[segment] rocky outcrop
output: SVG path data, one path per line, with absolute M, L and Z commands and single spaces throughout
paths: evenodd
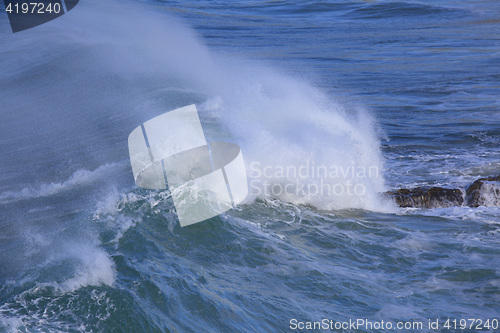
M 439 187 L 418 187 L 413 189 L 403 189 L 393 192 L 389 192 L 394 198 L 397 204 L 401 207 L 430 208 L 460 206 L 464 203 L 464 199 L 462 191 L 458 189 L 451 189 Z
M 436 187 L 419 187 L 411 189 L 402 189 L 395 191 L 390 191 L 386 193 L 392 196 L 400 207 L 429 208 L 434 208 L 460 206 L 464 205 L 472 207 L 484 206 L 489 207 L 500 207 L 500 175 L 478 179 L 465 190 Z
M 472 207 L 485 206 L 500 206 L 500 175 L 486 178 L 482 178 L 477 180 L 467 188 L 466 193 L 466 201 L 467 205 Z

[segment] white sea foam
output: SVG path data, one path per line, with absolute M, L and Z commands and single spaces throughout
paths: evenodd
M 68 234 L 63 231 L 56 233 L 47 233 L 34 227 L 24 227 L 24 248 L 21 256 L 23 264 L 21 266 L 27 275 L 18 277 L 10 284 L 14 286 L 21 286 L 29 282 L 33 277 L 30 272 L 34 269 L 42 273 L 37 279 L 39 286 L 53 288 L 61 293 L 71 292 L 85 286 L 99 286 L 103 285 L 112 286 L 116 278 L 115 264 L 100 242 L 96 235 L 91 230 L 74 228 L 72 234 Z M 51 271 L 49 276 L 43 273 Z
M 479 205 L 486 207 L 500 207 L 500 182 L 490 181 L 484 181 L 481 187 L 478 200 Z
M 146 200 L 148 199 L 133 193 L 121 194 L 115 189 L 111 190 L 105 198 L 97 203 L 96 211 L 93 216 L 93 220 L 106 222 L 116 233 L 112 241 L 112 242 L 117 243 L 123 236 L 127 230 L 136 225 L 139 220 L 125 214 L 121 214 L 123 207 L 133 204 L 139 200 Z M 149 194 L 153 196 L 153 193 Z
M 19 191 L 7 191 L 0 194 L 0 203 L 6 203 L 20 200 L 54 195 L 73 188 L 90 184 L 106 177 L 119 164 L 115 163 L 107 163 L 94 170 L 81 169 L 74 172 L 67 180 L 60 182 L 52 182 L 30 187 L 26 187 Z
M 9 317 L 3 316 L 0 311 L 0 329 L 5 329 L 5 332 L 11 333 L 15 333 L 19 332 L 20 326 L 21 328 L 23 324 L 21 319 L 17 317 Z
M 93 244 L 85 243 L 79 244 L 68 244 L 67 249 L 67 255 L 74 257 L 78 260 L 78 264 L 72 277 L 65 281 L 58 283 L 57 288 L 63 292 L 69 292 L 85 286 L 113 285 L 116 275 L 113 262 L 109 256 L 104 250 Z
M 0 332 L 20 332 L 31 331 L 35 332 L 42 331 L 48 331 L 56 333 L 73 332 L 89 332 L 86 326 L 81 322 L 82 318 L 77 314 L 76 308 L 80 305 L 78 305 L 81 295 L 77 294 L 61 294 L 57 288 L 50 284 L 39 284 L 34 287 L 27 290 L 15 296 L 13 300 L 5 303 L 0 306 Z M 90 296 L 95 305 L 101 308 L 102 312 L 87 315 L 86 317 L 91 316 L 94 321 L 105 321 L 116 308 L 105 291 L 100 291 L 93 289 Z M 47 305 L 47 292 L 51 293 L 51 300 Z
M 222 79 L 218 93 L 221 97 L 217 100 L 219 116 L 231 130 L 235 138 L 241 146 L 247 163 L 251 194 L 260 198 L 276 197 L 286 201 L 302 204 L 311 204 L 321 209 L 362 208 L 377 210 L 383 208 L 377 193 L 384 191 L 383 167 L 373 120 L 367 111 L 361 108 L 349 110 L 307 83 L 263 67 L 253 64 L 239 65 L 225 67 L 226 76 Z
M 431 209 L 416 209 L 412 208 L 404 210 L 406 214 L 413 215 L 438 216 L 452 220 L 460 220 L 481 221 L 482 223 L 495 224 L 500 225 L 499 218 L 500 220 L 500 212 L 498 207 L 477 207 L 475 208 L 471 207 L 464 206 L 460 207 L 435 208 Z
M 52 287 L 62 293 L 71 292 L 85 286 L 98 286 L 105 285 L 112 286 L 116 277 L 115 265 L 109 255 L 99 244 L 97 240 L 92 240 L 87 237 L 76 240 L 66 240 L 61 243 L 57 239 L 53 239 L 44 246 L 38 246 L 28 251 L 27 256 L 36 256 L 42 260 L 38 265 L 42 268 L 52 270 L 53 274 L 49 280 L 39 284 L 40 287 Z M 62 263 L 68 271 L 60 269 Z

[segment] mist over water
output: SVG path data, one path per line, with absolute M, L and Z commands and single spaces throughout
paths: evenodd
M 38 75 L 44 89 L 27 89 L 23 80 L 22 93 L 28 101 L 39 100 L 35 113 L 15 116 L 13 121 L 21 121 L 26 127 L 37 123 L 37 129 L 45 132 L 48 141 L 61 139 L 61 130 L 65 135 L 65 140 L 76 140 L 82 143 L 76 150 L 88 150 L 91 155 L 108 136 L 113 143 L 133 125 L 174 108 L 196 102 L 217 127 L 210 131 L 212 137 L 229 135 L 241 146 L 248 165 L 255 162 L 262 168 L 268 167 L 298 168 L 307 162 L 324 168 L 339 167 L 344 170 L 324 181 L 322 193 L 311 196 L 289 186 L 287 194 L 272 193 L 287 201 L 313 205 L 319 208 L 364 208 L 373 209 L 378 206 L 377 193 L 384 190 L 380 151 L 371 116 L 364 109 L 348 109 L 305 81 L 287 76 L 269 67 L 210 51 L 190 28 L 170 16 L 123 4 L 89 4 L 85 5 L 72 17 L 23 35 L 8 35 L 18 52 L 22 52 L 21 44 L 42 50 L 38 53 L 25 52 L 21 75 Z M 255 182 L 256 194 L 269 193 L 273 185 L 283 186 L 297 181 L 288 175 L 281 176 L 274 173 L 266 185 Z M 98 126 L 98 135 L 92 131 L 92 149 L 87 149 L 80 139 L 88 129 Z M 346 170 L 360 166 L 366 170 L 370 167 L 378 172 L 369 176 L 367 171 L 357 179 Z M 52 66 L 54 71 L 39 73 L 30 66 L 37 63 Z M 307 174 L 299 182 L 305 185 L 319 181 Z M 347 196 L 348 181 L 359 185 L 356 194 L 351 188 Z M 42 128 L 37 121 L 25 122 L 25 118 L 41 120 Z M 19 103 L 17 99 L 8 98 L 14 105 Z M 43 36 L 37 41 L 32 35 Z M 25 132 L 34 129 L 20 128 Z
M 479 175 L 498 173 L 498 102 L 490 102 L 497 88 L 483 76 L 484 91 L 471 73 L 480 72 L 464 51 L 450 60 L 442 49 L 443 58 L 421 57 L 428 68 L 443 68 L 441 72 L 412 72 L 421 24 L 447 39 L 457 31 L 450 19 L 478 21 L 488 18 L 446 0 L 433 4 L 347 2 L 340 4 L 278 2 L 258 5 L 243 1 L 224 6 L 215 2 L 184 3 L 84 1 L 67 14 L 51 22 L 20 33 L 10 34 L 5 15 L 0 16 L 0 151 L 0 331 L 104 332 L 109 331 L 287 331 L 289 319 L 312 320 L 366 317 L 376 320 L 401 320 L 471 316 L 492 318 L 498 313 L 499 215 L 498 208 L 458 208 L 427 210 L 398 210 L 379 196 L 391 187 L 429 184 L 462 185 Z M 179 228 L 169 191 L 146 191 L 135 186 L 128 158 L 127 137 L 136 126 L 166 111 L 196 103 L 208 141 L 230 141 L 240 145 L 247 168 L 250 195 L 243 206 L 193 227 Z M 460 56 L 469 59 L 462 75 L 474 83 L 457 87 L 460 77 L 447 80 Z M 466 36 L 483 48 L 492 65 L 496 59 L 486 41 Z M 457 114 L 461 116 L 448 127 L 443 125 Z

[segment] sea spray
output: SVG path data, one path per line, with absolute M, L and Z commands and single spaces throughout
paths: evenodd
M 310 204 L 322 209 L 356 208 L 381 209 L 378 193 L 384 192 L 383 165 L 373 119 L 366 109 L 348 109 L 306 82 L 276 72 L 271 69 L 252 64 L 247 66 L 231 67 L 220 67 L 220 71 L 225 71 L 231 74 L 225 76 L 232 84 L 221 84 L 219 105 L 216 109 L 219 116 L 241 146 L 244 153 L 251 185 L 255 189 L 253 197 L 275 197 L 298 204 Z M 321 169 L 338 170 L 335 174 L 328 172 L 322 177 L 312 172 L 300 175 L 296 172 L 290 173 L 264 173 L 265 169 L 299 170 L 308 164 L 313 169 Z M 252 166 L 258 165 L 257 172 L 252 172 Z M 356 186 L 357 191 L 348 191 Z M 228 85 L 232 88 L 224 90 Z
M 297 179 L 290 177 L 256 177 L 251 184 L 260 190 L 249 197 L 249 201 L 266 193 L 283 200 L 299 204 L 310 204 L 322 209 L 356 208 L 381 209 L 378 193 L 384 192 L 383 165 L 373 119 L 368 111 L 362 108 L 348 108 L 301 78 L 291 77 L 272 68 L 246 59 L 226 55 L 217 50 L 209 50 L 193 30 L 169 15 L 155 12 L 128 4 L 91 1 L 80 6 L 72 15 L 42 26 L 37 30 L 27 32 L 29 38 L 36 34 L 45 34 L 43 39 L 33 41 L 42 51 L 49 46 L 71 56 L 64 62 L 63 71 L 76 85 L 56 88 L 63 93 L 62 104 L 69 114 L 59 118 L 60 102 L 44 98 L 37 107 L 47 109 L 53 119 L 59 119 L 56 126 L 42 123 L 41 131 L 58 137 L 54 131 L 61 127 L 76 139 L 94 125 L 91 120 L 98 115 L 99 110 L 108 105 L 117 110 L 110 120 L 120 119 L 125 133 L 142 122 L 171 109 L 193 103 L 202 104 L 201 111 L 210 111 L 210 116 L 201 114 L 202 120 L 213 120 L 211 134 L 212 139 L 228 136 L 241 147 L 247 167 L 256 162 L 264 166 L 298 167 L 305 163 L 344 169 L 351 167 L 380 171 L 360 177 L 349 175 L 322 178 L 308 177 Z M 45 56 L 30 55 L 31 61 L 44 63 L 59 60 L 55 55 Z M 82 108 L 84 104 L 68 107 L 75 102 L 91 96 L 97 97 L 89 106 L 97 109 Z M 41 78 L 50 86 L 55 74 Z M 30 99 L 37 97 L 38 91 L 26 91 Z M 289 189 L 281 192 L 268 190 L 276 186 Z M 171 94 L 175 91 L 184 90 L 186 94 Z

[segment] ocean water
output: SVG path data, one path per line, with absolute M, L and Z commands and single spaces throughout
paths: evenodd
M 330 320 L 336 324 L 358 319 L 373 321 L 423 323 L 423 328 L 405 331 L 460 331 L 444 327 L 447 319 L 500 320 L 500 209 L 496 207 L 416 209 L 399 209 L 382 194 L 389 189 L 434 185 L 464 189 L 476 179 L 500 173 L 500 2 L 492 0 L 380 1 L 87 1 L 58 19 L 27 31 L 11 34 L 6 14 L 0 14 L 0 273 L 0 332 L 296 332 L 291 323 Z M 250 195 L 242 206 L 204 222 L 180 228 L 169 191 L 145 191 L 134 184 L 127 149 L 127 136 L 136 126 L 164 112 L 195 103 L 209 141 L 232 141 L 241 147 L 247 169 Z M 338 329 L 334 326 L 320 331 L 395 332 L 376 328 Z M 428 328 L 428 320 L 439 321 L 438 329 Z

